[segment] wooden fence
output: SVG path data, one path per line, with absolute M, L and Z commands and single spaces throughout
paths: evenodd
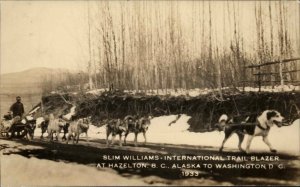
M 283 75 L 286 74 L 288 74 L 300 72 L 300 69 L 295 69 L 287 71 L 284 71 L 282 67 L 283 64 L 285 63 L 296 62 L 300 62 L 300 58 L 293 58 L 289 59 L 284 59 L 280 61 L 265 62 L 265 63 L 254 65 L 245 66 L 245 72 L 247 68 L 248 69 L 251 69 L 251 73 L 255 76 L 255 81 L 249 81 L 245 80 L 241 82 L 243 82 L 243 90 L 244 90 L 246 82 L 255 83 L 257 86 L 258 84 L 259 92 L 261 91 L 262 83 L 272 83 L 268 85 L 274 85 L 274 83 L 280 83 L 280 85 L 284 85 L 286 83 L 293 83 L 294 85 L 298 85 L 300 82 L 300 80 L 289 80 L 285 79 Z M 277 72 L 268 72 L 262 71 L 262 67 L 267 66 L 271 66 L 276 64 L 279 64 L 279 71 Z M 267 76 L 278 76 L 279 74 L 280 80 L 272 80 L 272 78 L 269 80 L 261 79 Z M 299 77 L 300 77 L 300 76 L 296 76 Z

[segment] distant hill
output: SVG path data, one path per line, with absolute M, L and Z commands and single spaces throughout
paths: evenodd
M 59 76 L 63 76 L 65 74 L 69 72 L 69 70 L 65 69 L 53 69 L 49 68 L 39 67 L 40 68 L 35 68 L 19 72 L 11 73 L 4 74 L 0 75 L 0 94 L 37 94 L 41 93 L 41 84 L 43 80 L 47 77 L 49 78 L 53 77 L 54 78 Z

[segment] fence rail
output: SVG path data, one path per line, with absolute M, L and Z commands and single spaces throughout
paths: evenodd
M 262 83 L 267 82 L 273 83 L 276 82 L 281 82 L 282 85 L 284 82 L 291 83 L 300 83 L 300 79 L 299 81 L 297 80 L 291 81 L 293 80 L 286 80 L 281 76 L 284 74 L 300 72 L 300 69 L 291 70 L 287 71 L 282 71 L 282 69 L 279 70 L 279 72 L 261 72 L 261 67 L 266 66 L 277 64 L 287 63 L 295 61 L 296 62 L 300 62 L 300 58 L 292 58 L 288 59 L 284 59 L 280 61 L 280 60 L 275 61 L 267 62 L 261 64 L 245 66 L 244 69 L 252 69 L 252 73 L 253 69 L 258 71 L 258 73 L 253 73 L 251 74 L 254 76 L 259 80 L 252 81 L 248 81 L 246 80 L 240 81 L 244 83 L 246 82 L 250 82 L 258 84 L 259 90 L 260 92 Z M 261 80 L 261 77 L 271 76 L 275 76 L 277 75 L 281 77 L 281 80 Z M 243 87 L 245 87 L 244 85 Z
M 253 75 L 259 76 L 262 75 L 276 75 L 280 73 L 272 72 L 267 73 L 263 72 L 265 73 L 254 73 Z M 287 73 L 300 72 L 300 70 L 292 70 L 288 71 L 282 71 L 282 73 Z
M 275 61 L 263 63 L 262 64 L 252 65 L 246 66 L 246 68 L 256 68 L 264 66 L 272 65 L 273 64 L 286 63 L 294 61 L 300 60 L 300 58 L 292 58 L 290 59 L 284 59 L 281 61 Z

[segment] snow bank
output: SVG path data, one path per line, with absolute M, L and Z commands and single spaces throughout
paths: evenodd
M 288 92 L 300 90 L 300 86 L 286 85 L 282 85 L 284 86 L 278 85 L 280 86 L 274 86 L 274 88 L 271 87 L 273 86 L 263 86 L 261 87 L 261 91 L 266 92 Z M 248 92 L 258 92 L 259 90 L 259 88 L 257 87 L 253 88 L 255 87 L 245 87 L 245 91 Z M 240 87 L 239 90 L 240 90 L 244 89 Z
M 89 128 L 88 133 L 89 137 L 95 138 L 106 137 L 106 130 L 105 126 L 99 127 L 92 125 L 90 125 Z
M 75 112 L 76 106 L 73 106 L 70 111 L 71 112 L 63 116 L 64 119 L 69 120 L 70 120 L 73 115 L 75 115 Z
M 218 91 L 218 89 L 214 89 L 208 88 L 201 89 L 197 88 L 193 89 L 185 89 L 180 88 L 176 89 L 163 89 L 143 90 L 124 90 L 124 93 L 126 93 L 134 95 L 139 93 L 143 93 L 149 96 L 158 96 L 156 95 L 163 96 L 167 95 L 174 96 L 181 96 L 183 95 L 193 97 L 197 97 L 197 96 L 209 94 L 209 93 Z M 288 85 L 279 85 L 274 87 L 270 86 L 262 86 L 261 89 L 262 92 L 285 92 L 298 91 L 300 90 L 300 86 Z M 105 91 L 109 89 L 107 88 L 101 88 L 103 89 L 98 89 L 90 90 L 85 93 L 87 93 L 95 95 L 99 95 Z M 245 91 L 248 92 L 258 92 L 260 88 L 256 87 L 245 87 Z M 223 87 L 222 90 L 230 89 L 229 88 L 229 87 Z M 243 89 L 242 87 L 238 87 L 238 88 L 241 92 Z
M 147 133 L 147 138 L 148 142 L 157 143 L 180 144 L 191 145 L 220 147 L 222 141 L 224 137 L 224 132 L 215 131 L 211 132 L 200 133 L 190 132 L 188 131 L 189 125 L 187 122 L 190 117 L 186 115 L 182 115 L 177 122 L 169 126 L 170 122 L 176 119 L 176 115 L 172 115 L 168 116 L 163 116 L 154 118 L 151 120 L 151 124 Z M 275 126 L 270 130 L 269 139 L 274 148 L 281 152 L 287 152 L 293 154 L 299 154 L 300 150 L 299 142 L 300 132 L 300 121 L 298 118 L 291 126 L 287 126 L 279 128 Z M 268 146 L 263 142 L 261 137 L 255 137 L 252 142 L 250 149 L 250 151 L 258 151 L 269 152 Z M 90 137 L 103 139 L 106 138 L 105 133 L 105 127 L 98 128 L 91 125 L 89 132 Z M 230 148 L 237 149 L 238 139 L 237 135 L 233 135 L 225 144 L 225 152 L 226 148 Z M 133 141 L 134 137 L 133 133 L 128 135 L 127 141 Z M 142 135 L 138 135 L 138 142 L 143 142 L 144 140 Z M 244 149 L 246 145 L 246 141 L 244 141 L 242 146 Z M 246 134 L 245 140 L 247 140 L 247 136 Z
M 108 89 L 101 88 L 103 89 L 96 89 L 90 90 L 85 93 L 87 93 L 95 95 L 99 95 L 109 89 L 107 88 Z

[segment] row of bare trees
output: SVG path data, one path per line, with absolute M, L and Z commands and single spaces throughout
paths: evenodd
M 299 56 L 299 7 L 295 1 L 265 1 L 261 2 L 222 1 L 116 1 L 98 1 L 94 2 L 87 2 L 87 17 L 88 49 L 89 59 L 88 66 L 90 87 L 104 88 L 112 85 L 116 88 L 141 90 L 146 89 L 163 89 L 170 88 L 174 89 L 181 88 L 185 89 L 196 88 L 220 88 L 224 86 L 240 86 L 252 77 L 251 72 L 245 70 L 245 65 L 265 63 L 264 62 Z M 288 70 L 296 68 L 296 62 L 282 67 Z M 272 69 L 262 69 L 262 71 L 279 71 L 279 67 L 273 65 Z M 291 73 L 289 79 L 299 79 L 296 74 Z M 273 76 L 264 78 L 275 80 Z
M 263 63 L 267 61 L 272 61 L 276 60 L 281 61 L 284 59 L 288 59 L 294 56 L 295 53 L 299 57 L 299 53 L 295 52 L 295 50 L 299 50 L 299 34 L 294 29 L 291 33 L 291 24 L 294 22 L 289 22 L 288 17 L 291 7 L 285 5 L 285 2 L 283 1 L 276 2 L 276 6 L 272 6 L 271 0 L 268 4 L 268 10 L 266 5 L 264 10 L 261 2 L 258 2 L 255 7 L 256 32 L 257 34 L 257 57 L 259 63 Z M 299 75 L 297 78 L 297 72 L 285 74 L 286 75 L 284 78 L 282 72 L 285 71 L 295 70 L 300 67 L 296 62 L 292 63 L 284 64 L 280 63 L 276 65 L 264 67 L 261 72 L 265 72 L 269 71 L 269 73 L 265 73 L 264 80 L 269 80 L 273 84 L 276 80 L 276 76 L 281 79 L 281 84 L 283 84 L 283 80 L 291 81 L 292 80 L 298 80 L 300 79 Z M 297 43 L 294 48 L 292 42 Z M 299 13 L 299 9 L 295 9 L 298 11 L 295 15 Z M 297 33 L 296 37 L 292 35 Z M 265 22 L 269 22 L 268 26 Z

